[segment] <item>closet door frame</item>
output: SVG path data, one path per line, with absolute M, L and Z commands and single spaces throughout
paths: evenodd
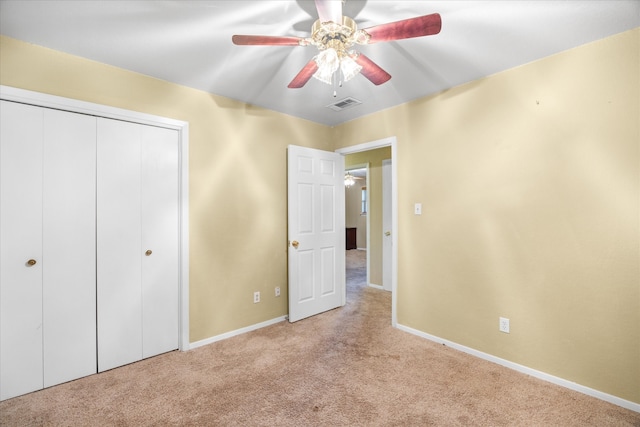
M 179 292 L 180 296 L 179 307 L 179 350 L 184 351 L 189 350 L 189 222 L 189 169 L 189 126 L 188 122 L 133 111 L 67 98 L 0 85 L 0 99 L 38 106 L 101 117 L 126 121 L 177 130 L 179 137 L 179 258 Z

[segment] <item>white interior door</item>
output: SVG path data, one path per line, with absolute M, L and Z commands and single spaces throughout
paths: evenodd
M 392 159 L 386 159 L 382 161 L 382 214 L 383 234 L 382 239 L 383 243 L 382 248 L 382 272 L 383 290 L 392 291 L 392 249 L 393 245 L 392 232 L 393 223 L 392 218 Z
M 141 183 L 140 174 L 141 160 L 140 125 L 111 119 L 98 119 L 97 155 L 97 316 L 98 350 L 98 371 L 103 371 L 142 359 L 142 309 L 141 276 L 142 247 L 141 240 Z
M 290 145 L 288 149 L 288 213 L 289 321 L 294 322 L 331 309 L 344 305 L 346 299 L 345 276 L 345 218 L 344 159 L 342 155 L 330 152 Z
M 0 236 L 0 355 L 0 399 L 6 399 L 43 388 L 42 317 L 42 206 L 43 112 L 41 108 L 0 100 Z
M 172 322 L 146 321 L 163 331 L 163 338 L 175 336 L 173 325 L 180 325 L 178 342 L 172 348 L 188 349 L 188 188 L 188 123 L 8 87 L 0 86 L 1 105 L 0 146 L 0 312 L 0 401 L 85 374 L 69 374 L 65 369 L 74 365 L 81 371 L 87 366 L 76 357 L 90 346 L 96 354 L 96 341 L 84 333 L 91 330 L 96 335 L 96 263 L 96 217 L 113 212 L 126 212 L 126 207 L 102 202 L 103 212 L 97 212 L 95 190 L 99 185 L 95 176 L 109 167 L 118 181 L 107 187 L 107 194 L 115 200 L 122 194 L 126 200 L 136 189 L 135 180 L 119 179 L 118 174 L 127 175 L 126 153 L 111 153 L 98 171 L 96 167 L 97 150 L 95 146 L 79 144 L 76 138 L 87 133 L 84 125 L 72 130 L 68 115 L 58 110 L 63 108 L 95 122 L 91 133 L 95 143 L 97 122 L 96 113 L 102 116 L 171 129 L 175 138 L 178 178 L 170 182 L 157 180 L 171 194 L 177 183 L 180 187 L 174 197 L 178 200 L 178 225 L 174 224 L 170 233 L 177 229 L 178 248 L 160 249 L 160 253 L 179 253 L 165 274 L 169 278 L 177 267 L 178 277 L 174 282 L 176 292 L 169 292 L 177 303 L 165 313 L 178 312 L 181 317 Z M 81 320 L 71 321 L 70 312 L 63 314 L 43 299 L 51 297 L 66 301 L 68 311 L 84 305 L 86 286 L 70 296 L 93 268 L 93 304 L 88 305 L 91 315 Z M 87 228 L 85 221 L 71 216 L 71 212 L 86 212 L 92 205 L 94 214 L 94 228 L 89 239 L 80 236 Z M 113 239 L 126 240 L 131 236 L 121 232 L 129 219 L 117 217 L 115 221 L 103 227 L 102 232 L 114 231 Z M 115 286 L 110 291 L 115 294 L 111 300 L 127 304 L 130 295 Z M 57 133 L 59 150 L 47 150 L 46 135 Z M 109 275 L 120 269 L 105 261 L 98 272 Z M 64 281 L 63 288 L 54 289 L 49 286 L 58 280 L 47 279 L 48 272 Z M 127 316 L 121 303 L 112 317 Z M 120 331 L 135 331 L 137 323 L 127 323 Z M 128 345 L 116 339 L 115 351 L 120 352 Z M 144 309 L 149 313 L 158 313 L 154 301 Z M 73 260 L 64 258 L 59 250 L 71 250 Z M 92 239 L 94 248 L 90 259 L 84 258 Z M 74 334 L 83 345 L 79 347 L 67 339 Z M 52 112 L 48 122 L 49 132 L 44 127 L 46 111 Z M 136 251 L 136 258 L 148 260 L 142 252 Z M 153 173 L 148 173 L 148 183 L 156 180 Z M 67 366 L 60 370 L 58 362 L 64 359 Z M 82 195 L 74 199 L 72 187 Z M 100 249 L 110 246 L 117 249 L 118 245 L 111 242 Z M 61 348 L 52 347 L 52 342 L 61 342 Z M 96 359 L 94 355 L 91 364 L 95 373 Z M 138 209 L 148 203 L 140 199 Z M 55 223 L 55 227 L 48 230 L 42 228 Z M 73 178 L 70 173 L 74 167 L 77 174 Z M 167 228 L 165 222 L 159 221 L 160 227 Z M 159 248 L 164 244 L 148 242 Z M 93 196 L 85 191 L 93 187 Z M 92 167 L 95 172 L 93 179 L 89 171 Z M 116 254 L 111 260 L 123 259 Z M 145 267 L 138 270 L 142 277 Z M 167 348 L 161 344 L 155 348 Z
M 141 137 L 141 161 L 142 165 L 141 186 L 142 230 L 142 292 L 142 316 L 143 358 L 177 349 L 179 344 L 179 272 L 177 260 L 179 256 L 178 187 L 179 158 L 178 153 L 178 132 L 174 130 L 143 125 Z
M 179 344 L 179 172 L 178 133 L 174 130 L 108 119 L 99 119 L 98 124 L 97 244 L 98 280 L 98 370 L 103 371 L 178 348 Z
M 2 400 L 8 398 L 91 374 L 96 372 L 95 251 L 95 147 L 96 119 L 89 116 L 2 101 L 1 197 L 0 232 L 2 237 L 1 260 L 1 350 L 0 361 L 2 376 L 0 383 Z
M 95 199 L 96 171 L 96 117 L 49 109 L 44 109 L 44 132 L 43 227 L 43 260 L 44 388 L 91 374 L 96 372 L 96 258 Z

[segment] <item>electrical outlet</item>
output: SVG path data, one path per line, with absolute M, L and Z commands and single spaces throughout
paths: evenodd
M 260 301 L 260 293 L 261 292 L 257 291 L 255 292 L 254 293 L 254 303 L 259 303 Z
M 275 296 L 278 297 L 280 296 L 280 287 L 276 287 L 275 290 Z
M 501 332 L 508 333 L 510 332 L 510 322 L 508 318 L 499 317 L 499 329 Z

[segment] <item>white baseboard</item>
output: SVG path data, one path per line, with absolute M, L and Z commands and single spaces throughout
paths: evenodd
M 369 287 L 370 287 L 382 290 L 384 290 L 383 286 L 371 283 L 370 282 Z
M 582 393 L 636 412 L 640 412 L 640 404 L 630 401 L 581 385 L 577 383 L 536 370 L 468 347 L 447 340 L 403 325 L 398 324 L 396 327 L 401 330 L 437 343 L 442 344 L 460 351 L 514 370 L 557 385 Z
M 282 316 L 277 318 L 262 322 L 222 334 L 202 340 L 194 342 L 189 344 L 189 350 L 193 349 L 216 342 L 236 336 L 259 329 L 287 320 L 288 316 Z

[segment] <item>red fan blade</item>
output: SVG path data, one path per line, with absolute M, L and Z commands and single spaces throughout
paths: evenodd
M 233 35 L 232 38 L 233 43 L 237 45 L 288 45 L 295 46 L 300 45 L 301 38 L 295 37 L 262 36 L 246 35 Z
M 315 60 L 311 59 L 289 84 L 287 88 L 301 88 L 310 80 L 314 73 L 318 70 L 318 66 Z
M 361 53 L 356 54 L 352 56 L 352 57 L 358 65 L 362 66 L 360 73 L 376 85 L 379 85 L 388 81 L 392 76 L 372 61 L 367 57 Z
M 338 24 L 342 23 L 342 0 L 315 0 L 316 9 L 317 9 L 320 22 L 323 23 L 331 21 Z
M 441 29 L 441 16 L 437 13 L 422 16 L 394 22 L 375 26 L 363 30 L 371 36 L 369 43 L 383 42 L 431 35 L 438 34 Z

